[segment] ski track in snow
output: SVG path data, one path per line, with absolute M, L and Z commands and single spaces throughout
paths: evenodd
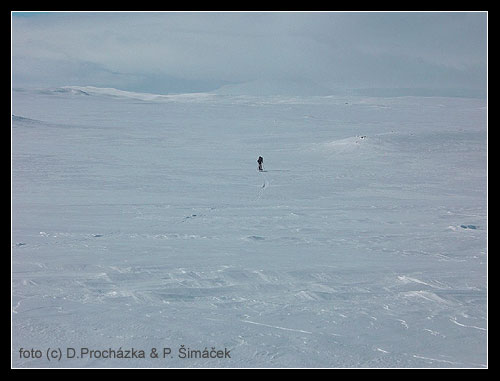
M 486 141 L 484 100 L 433 98 L 246 97 L 209 94 L 158 96 L 94 88 L 71 87 L 41 91 L 13 92 L 12 147 L 12 360 L 15 367 L 402 367 L 485 367 L 487 362 L 486 265 Z M 232 359 L 176 359 L 169 361 L 84 359 L 54 363 L 19 358 L 18 348 L 57 348 L 71 345 L 96 348 L 126 348 L 177 347 L 231 349 Z M 257 172 L 255 159 L 262 154 L 267 171 Z

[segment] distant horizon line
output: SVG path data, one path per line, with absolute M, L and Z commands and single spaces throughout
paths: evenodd
M 132 95 L 137 94 L 153 96 L 162 96 L 198 94 L 237 96 L 317 96 L 321 97 L 330 96 L 359 96 L 382 97 L 398 97 L 411 96 L 434 97 L 443 97 L 487 99 L 487 89 L 459 88 L 442 88 L 420 87 L 352 87 L 348 88 L 340 87 L 328 93 L 318 94 L 306 94 L 298 92 L 272 92 L 259 94 L 247 93 L 243 90 L 234 94 L 228 93 L 218 93 L 224 86 L 208 91 L 188 91 L 158 92 L 143 90 L 132 90 L 126 86 L 121 88 L 109 86 L 81 85 L 44 85 L 46 86 L 24 84 L 20 86 L 11 86 L 12 91 L 34 90 L 43 91 L 54 91 L 60 89 L 88 90 L 110 90 L 108 94 L 102 91 L 101 95 L 119 95 L 119 93 Z M 234 83 L 235 86 L 242 85 L 249 82 Z M 114 90 L 117 94 L 111 94 Z

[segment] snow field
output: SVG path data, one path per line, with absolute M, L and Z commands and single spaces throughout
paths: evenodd
M 400 98 L 247 96 L 204 94 L 158 96 L 105 89 L 73 88 L 13 91 L 12 158 L 12 364 L 18 367 L 487 367 L 486 265 L 486 101 L 474 99 L 404 97 Z M 103 359 L 87 358 L 52 361 L 20 358 L 18 348 L 144 349 L 171 347 L 176 355 L 181 345 L 194 349 L 230 349 L 232 358 Z M 265 172 L 258 173 L 256 159 L 263 155 Z

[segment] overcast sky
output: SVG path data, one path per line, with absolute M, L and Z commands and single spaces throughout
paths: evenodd
M 312 81 L 330 88 L 459 88 L 485 91 L 487 67 L 487 13 L 276 13 L 69 13 L 13 13 L 12 17 L 12 65 L 13 87 L 36 87 L 69 85 L 111 87 L 126 90 L 159 93 L 208 91 L 225 84 L 270 79 Z

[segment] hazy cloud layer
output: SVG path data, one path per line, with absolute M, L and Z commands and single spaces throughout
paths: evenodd
M 46 86 L 85 85 L 115 87 L 127 90 L 158 92 L 207 91 L 225 84 L 270 79 L 313 81 L 329 88 L 459 88 L 485 91 L 486 85 L 487 13 L 269 13 L 70 13 L 12 14 L 12 58 L 13 86 Z

